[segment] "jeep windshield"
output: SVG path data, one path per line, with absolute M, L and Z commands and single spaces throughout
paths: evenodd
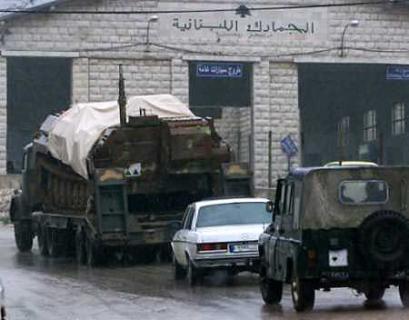
M 341 203 L 349 205 L 376 204 L 382 204 L 388 202 L 388 186 L 385 181 L 379 180 L 352 180 L 350 181 L 344 181 L 340 183 L 339 188 L 339 198 Z
M 262 202 L 255 203 L 238 203 L 220 204 L 202 207 L 198 213 L 198 219 L 196 225 L 197 228 L 204 227 L 220 226 L 231 225 L 261 224 L 267 224 L 271 223 L 271 214 L 266 209 L 266 203 Z

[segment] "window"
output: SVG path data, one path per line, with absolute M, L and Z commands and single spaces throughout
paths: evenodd
M 350 118 L 351 117 L 347 116 L 341 119 L 338 124 L 338 146 L 346 146 L 349 144 L 350 130 Z
M 355 181 L 344 181 L 340 184 L 339 189 L 339 198 L 341 203 L 349 205 L 370 204 L 382 204 L 388 201 L 388 187 L 385 181 L 379 180 L 357 180 Z
M 364 142 L 368 142 L 375 141 L 377 136 L 376 127 L 376 111 L 374 110 L 370 110 L 363 114 L 365 115 L 364 116 L 363 137 Z
M 406 122 L 405 115 L 405 107 L 404 103 L 396 103 L 392 108 L 392 135 L 399 135 L 405 133 L 405 120 Z
M 265 202 L 255 202 L 253 203 L 234 203 L 211 205 L 202 207 L 199 211 L 196 226 L 199 227 L 207 227 L 213 226 L 234 225 L 257 224 L 271 224 L 271 214 L 267 211 Z
M 250 63 L 236 62 L 224 62 L 194 61 L 189 64 L 189 103 L 196 114 L 206 116 L 206 110 L 219 108 L 224 106 L 233 107 L 249 107 L 251 104 L 251 84 L 252 66 Z

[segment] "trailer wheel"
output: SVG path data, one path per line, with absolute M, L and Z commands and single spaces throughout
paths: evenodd
M 55 228 L 47 228 L 47 233 L 46 231 L 47 239 L 47 248 L 50 256 L 53 257 L 58 257 L 62 255 L 64 250 L 64 244 L 62 240 L 63 235 L 63 231 Z
M 80 230 L 77 230 L 75 237 L 75 250 L 77 263 L 80 265 L 84 265 L 85 264 L 87 259 L 86 254 L 85 239 L 83 231 L 79 229 Z
M 31 221 L 29 220 L 20 220 L 22 221 L 15 222 L 14 225 L 15 242 L 17 247 L 20 252 L 27 252 L 31 251 L 33 243 L 33 234 L 31 226 Z
M 39 225 L 37 238 L 39 250 L 41 255 L 44 256 L 48 256 L 49 254 L 48 250 L 47 237 L 47 227 L 43 224 L 42 223 Z
M 101 261 L 100 257 L 101 255 L 100 249 L 101 251 L 101 249 L 95 241 L 89 237 L 86 237 L 86 262 L 89 267 L 94 267 L 99 265 Z

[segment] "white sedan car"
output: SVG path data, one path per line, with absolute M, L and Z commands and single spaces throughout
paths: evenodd
M 266 205 L 269 200 L 264 198 L 233 198 L 231 199 L 199 201 L 191 204 L 186 209 L 181 228 L 174 236 L 172 242 L 174 272 L 176 279 L 181 279 L 187 276 L 189 283 L 193 286 L 201 276 L 213 269 L 227 269 L 233 274 L 242 271 L 258 271 L 259 258 L 258 249 L 258 237 L 271 222 L 272 218 L 271 213 L 267 211 Z

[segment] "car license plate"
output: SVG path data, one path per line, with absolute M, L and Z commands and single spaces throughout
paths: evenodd
M 233 252 L 252 252 L 257 251 L 257 244 L 236 244 L 234 245 L 230 245 L 230 251 Z

